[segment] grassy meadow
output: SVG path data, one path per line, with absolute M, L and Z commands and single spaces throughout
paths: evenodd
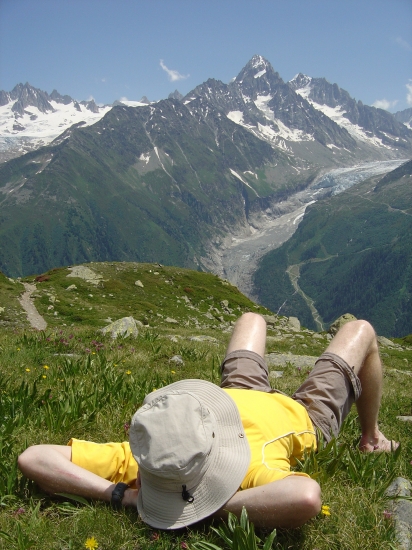
M 106 504 L 67 496 L 51 497 L 21 475 L 16 466 L 16 458 L 28 445 L 43 443 L 66 444 L 71 436 L 100 442 L 126 440 L 129 420 L 148 392 L 182 378 L 200 378 L 219 384 L 219 369 L 234 321 L 242 312 L 249 311 L 272 314 L 249 300 L 230 284 L 213 275 L 155 264 L 100 263 L 87 266 L 102 276 L 96 283 L 66 276 L 71 272 L 66 268 L 60 268 L 43 275 L 36 283 L 35 304 L 48 323 L 47 329 L 41 332 L 31 328 L 17 299 L 23 292 L 22 282 L 34 283 L 34 277 L 12 281 L 0 274 L 0 549 L 57 549 L 61 550 L 95 548 L 102 550 L 175 549 L 245 549 L 262 548 L 316 550 L 395 549 L 393 519 L 387 511 L 390 505 L 383 492 L 397 475 L 412 479 L 412 449 L 411 424 L 397 420 L 397 415 L 412 415 L 412 339 L 397 339 L 398 348 L 382 348 L 385 382 L 380 425 L 388 436 L 401 441 L 401 450 L 391 455 L 362 455 L 356 449 L 359 433 L 355 409 L 349 416 L 339 439 L 315 455 L 309 455 L 299 467 L 317 479 L 322 487 L 324 511 L 299 530 L 278 530 L 272 541 L 266 532 L 257 532 L 260 541 L 254 538 L 253 527 L 244 519 L 238 527 L 231 521 L 226 530 L 209 522 L 171 533 L 154 530 L 145 525 L 134 510 L 115 512 Z M 285 319 L 279 318 L 268 330 L 268 352 L 280 351 L 303 355 L 319 355 L 327 344 L 327 338 L 302 328 L 299 332 L 288 331 Z M 98 330 L 123 316 L 133 316 L 140 324 L 138 337 L 114 339 Z M 307 371 L 287 364 L 282 378 L 273 379 L 277 388 L 291 394 L 305 378 Z

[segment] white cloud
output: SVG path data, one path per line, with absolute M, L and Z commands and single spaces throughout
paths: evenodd
M 124 96 L 123 95 L 120 99 L 121 103 L 123 101 L 128 101 L 128 98 Z
M 161 67 L 168 75 L 169 80 L 172 82 L 188 78 L 191 75 L 183 75 L 178 72 L 178 71 L 170 69 L 164 64 L 163 60 L 160 60 L 160 65 Z
M 95 101 L 95 99 L 91 94 L 87 99 L 88 103 L 90 101 Z
M 412 51 L 412 47 L 410 43 L 403 39 L 403 38 L 399 36 L 395 39 L 397 43 L 397 44 L 401 46 L 404 49 L 408 51 Z
M 407 94 L 407 103 L 408 105 L 412 105 L 412 80 L 410 80 L 409 83 L 406 84 L 406 87 L 408 91 Z
M 387 110 L 395 106 L 398 102 L 398 100 L 395 100 L 391 101 L 384 99 L 380 99 L 382 100 L 377 100 L 371 105 L 374 106 L 374 107 L 382 109 Z

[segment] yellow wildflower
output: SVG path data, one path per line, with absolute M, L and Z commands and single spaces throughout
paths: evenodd
M 17 351 L 20 351 L 20 348 L 17 348 Z
M 45 379 L 48 377 L 46 375 L 42 375 L 42 378 Z
M 89 537 L 91 538 L 86 539 L 85 544 L 85 548 L 89 550 L 94 550 L 98 548 L 98 544 L 97 540 L 93 537 Z
M 173 370 L 170 371 L 172 372 L 170 373 L 175 374 L 175 371 Z
M 49 369 L 49 366 L 45 365 L 42 367 L 47 370 Z
M 27 371 L 25 372 L 30 372 L 30 369 L 28 368 L 24 369 Z
M 125 374 L 130 375 L 131 373 L 131 371 L 129 370 L 125 372 L 127 373 Z
M 328 505 L 322 505 L 321 512 L 324 516 L 329 516 L 331 515 L 330 508 Z

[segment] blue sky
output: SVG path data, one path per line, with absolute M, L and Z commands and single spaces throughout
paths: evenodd
M 19 82 L 27 82 L 50 93 L 55 89 L 78 100 L 93 98 L 99 103 L 110 103 L 123 97 L 136 101 L 145 95 L 151 100 L 163 99 L 176 88 L 184 94 L 211 77 L 227 82 L 238 73 L 254 54 L 263 55 L 286 82 L 299 72 L 336 83 L 357 99 L 395 112 L 412 106 L 412 0 L 86 0 L 0 0 L 0 89 L 9 91 Z

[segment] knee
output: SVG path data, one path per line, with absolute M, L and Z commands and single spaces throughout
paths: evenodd
M 243 314 L 239 317 L 238 321 L 242 322 L 262 324 L 266 327 L 266 322 L 262 315 L 252 312 L 247 312 Z
M 367 340 L 372 341 L 376 339 L 376 333 L 372 325 L 368 321 L 364 320 L 353 320 L 355 321 L 350 321 L 343 325 L 340 330 L 351 332 L 357 335 L 361 338 Z

